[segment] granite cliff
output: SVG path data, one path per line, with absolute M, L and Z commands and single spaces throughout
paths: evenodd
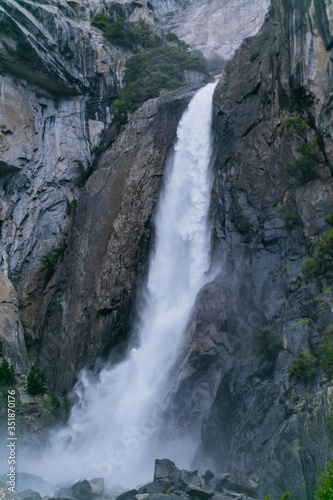
M 179 415 L 178 428 L 202 432 L 195 463 L 212 461 L 212 467 L 232 472 L 258 488 L 258 494 L 272 493 L 272 498 L 279 498 L 287 489 L 298 499 L 313 499 L 316 480 L 332 453 L 327 417 L 331 411 L 332 385 L 319 366 L 314 377 L 300 382 L 288 372 L 292 360 L 302 348 L 318 357 L 318 342 L 327 326 L 333 322 L 331 303 L 331 279 L 307 280 L 302 272 L 303 265 L 329 227 L 323 220 L 332 210 L 332 139 L 331 116 L 332 81 L 332 52 L 331 6 L 315 0 L 273 1 L 259 35 L 245 40 L 226 68 L 214 95 L 215 175 L 212 202 L 214 265 L 220 270 L 216 279 L 201 291 L 190 324 L 177 384 L 174 388 L 172 415 Z M 300 157 L 296 149 L 307 139 L 297 134 L 282 136 L 278 133 L 283 119 L 293 115 L 301 117 L 308 122 L 307 140 L 317 140 L 320 147 L 314 178 L 302 183 L 285 174 L 285 165 Z M 254 355 L 256 328 L 269 324 L 280 336 L 283 345 L 275 359 Z M 288 227 L 286 213 L 294 213 L 296 224 Z M 202 427 L 198 425 L 202 414 L 206 415 Z
M 194 463 L 232 474 L 259 499 L 271 492 L 274 499 L 289 489 L 297 499 L 312 500 L 315 482 L 332 452 L 327 419 L 331 411 L 332 385 L 318 365 L 314 377 L 299 382 L 287 371 L 301 347 L 318 357 L 318 342 L 325 328 L 333 322 L 330 279 L 306 280 L 301 269 L 328 228 L 324 218 L 332 211 L 332 139 L 331 118 L 332 78 L 332 6 L 319 0 L 274 0 L 258 35 L 246 39 L 226 68 L 214 96 L 214 182 L 211 211 L 213 228 L 212 245 L 215 279 L 201 290 L 187 332 L 170 399 L 167 423 L 169 435 L 189 433 L 200 443 Z M 179 117 L 201 81 L 181 91 L 165 92 L 136 111 L 122 130 L 111 126 L 112 104 L 122 83 L 124 64 L 131 52 L 112 46 L 90 22 L 93 14 L 114 11 L 132 21 L 141 17 L 161 29 L 149 2 L 61 1 L 4 0 L 0 5 L 1 80 L 0 123 L 4 126 L 1 148 L 1 268 L 16 287 L 19 301 L 7 277 L 1 274 L 2 311 L 12 334 L 4 342 L 4 353 L 20 374 L 30 367 L 22 341 L 23 330 L 18 315 L 18 306 L 25 330 L 41 342 L 40 365 L 46 371 L 50 390 L 56 393 L 72 387 L 81 368 L 110 353 L 114 360 L 121 358 L 131 325 L 135 321 L 138 286 L 146 279 L 149 250 L 154 242 L 153 212 L 163 179 L 163 167 L 174 140 Z M 214 45 L 220 50 L 224 25 L 216 14 L 217 2 L 183 4 L 167 26 L 192 44 L 193 36 L 186 35 L 191 9 L 197 9 L 198 33 L 206 33 L 205 17 L 209 11 L 214 17 Z M 319 144 L 315 177 L 302 183 L 284 175 L 285 164 L 299 158 L 298 147 L 311 139 Z M 263 325 L 270 325 L 283 341 L 276 358 L 254 355 L 254 331 Z M 284 118 L 297 115 L 308 124 L 306 134 L 279 135 Z M 51 276 L 41 275 L 41 257 L 52 248 L 58 249 L 63 259 Z M 248 35 L 259 26 L 249 1 L 242 14 L 249 13 Z M 151 2 L 165 14 L 177 7 L 171 0 L 161 10 L 161 2 Z M 230 56 L 238 42 L 233 39 L 221 56 Z M 195 36 L 201 50 L 212 49 L 199 36 Z M 294 213 L 294 224 L 287 225 L 285 213 Z M 82 177 L 92 174 L 83 188 Z M 230 28 L 236 34 L 237 23 Z
M 204 0 L 170 0 L 166 1 L 152 0 L 157 13 L 161 18 L 166 29 L 175 33 L 193 49 L 199 50 L 210 60 L 211 67 L 219 67 L 225 59 L 229 59 L 245 37 L 255 35 L 262 24 L 270 2 L 266 0 L 259 2 L 255 0 L 213 0 L 208 2 Z

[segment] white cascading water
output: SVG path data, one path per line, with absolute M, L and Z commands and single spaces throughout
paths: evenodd
M 162 423 L 163 405 L 168 389 L 168 375 L 177 358 L 182 337 L 199 289 L 208 281 L 209 255 L 209 232 L 207 220 L 210 200 L 211 176 L 209 168 L 212 142 L 211 133 L 212 97 L 215 86 L 214 82 L 199 91 L 191 101 L 178 126 L 174 155 L 167 168 L 165 184 L 159 203 L 156 219 L 157 245 L 151 259 L 144 305 L 140 314 L 138 347 L 130 349 L 125 360 L 117 365 L 104 367 L 97 381 L 85 371 L 81 372 L 76 391 L 79 399 L 73 408 L 67 426 L 53 435 L 51 446 L 38 461 L 38 472 L 50 480 L 75 480 L 103 476 L 112 484 L 133 486 L 140 482 L 151 480 L 154 458 L 162 458 L 166 453 L 162 443 L 154 444 L 153 435 Z

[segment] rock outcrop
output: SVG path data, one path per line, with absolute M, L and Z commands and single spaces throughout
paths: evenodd
M 213 0 L 209 2 L 205 0 L 171 0 L 167 1 L 151 0 L 158 14 L 162 16 L 164 26 L 168 30 L 174 32 L 192 48 L 201 51 L 207 58 L 212 60 L 211 65 L 215 63 L 216 67 L 224 60 L 229 59 L 245 37 L 252 36 L 258 31 L 262 24 L 269 5 L 269 0 L 263 0 L 259 2 L 255 0 Z
M 214 475 L 210 469 L 200 476 L 197 471 L 180 470 L 170 459 L 156 459 L 155 464 L 154 477 L 152 482 L 139 486 L 135 489 L 127 490 L 117 494 L 118 486 L 112 489 L 104 488 L 104 481 L 100 478 L 81 481 L 69 487 L 61 486 L 50 499 L 95 500 L 99 498 L 103 500 L 168 500 L 168 498 L 184 500 L 230 500 L 234 499 L 249 500 L 256 498 L 256 487 L 249 482 L 245 485 L 238 482 L 237 478 L 228 473 Z M 31 500 L 28 496 L 32 490 L 27 490 L 17 496 L 22 500 Z M 37 497 L 38 490 L 32 493 Z M 97 490 L 95 485 L 99 486 Z
M 9 491 L 7 486 L 6 485 L 6 484 L 1 481 L 0 482 L 0 494 L 1 500 L 17 500 L 17 497 L 16 497 Z
M 163 177 L 163 170 L 167 156 L 175 139 L 178 122 L 184 109 L 193 95 L 192 91 L 167 93 L 156 99 L 149 101 L 133 114 L 124 131 L 100 158 L 97 169 L 88 181 L 78 204 L 75 220 L 68 242 L 67 252 L 62 266 L 58 285 L 49 306 L 43 332 L 41 362 L 48 375 L 51 390 L 61 391 L 63 387 L 71 388 L 80 369 L 95 362 L 96 357 L 107 353 L 118 344 L 126 341 L 128 332 L 133 319 L 131 315 L 138 285 L 146 275 L 149 251 L 153 240 L 153 213 Z
M 173 415 L 179 415 L 177 429 L 196 429 L 200 413 L 206 415 L 201 430 L 201 442 L 194 464 L 209 463 L 218 471 L 230 471 L 240 478 L 247 476 L 257 483 L 260 496 L 270 493 L 275 500 L 289 489 L 295 498 L 312 500 L 317 477 L 332 454 L 327 418 L 331 411 L 332 384 L 318 365 L 315 377 L 300 382 L 288 372 L 292 360 L 302 347 L 318 357 L 318 340 L 327 326 L 333 323 L 330 278 L 308 282 L 300 270 L 329 226 L 323 221 L 333 208 L 331 100 L 332 95 L 331 6 L 315 0 L 274 0 L 260 34 L 245 41 L 229 64 L 215 91 L 214 102 L 214 130 L 216 141 L 215 180 L 212 201 L 213 223 L 213 262 L 219 276 L 204 288 L 198 298 L 188 332 L 183 358 L 179 360 L 181 376 L 174 388 Z M 284 174 L 285 165 L 299 157 L 295 149 L 306 140 L 302 135 L 281 136 L 277 132 L 282 119 L 297 114 L 308 121 L 307 141 L 316 140 L 320 146 L 314 179 L 301 183 Z M 254 354 L 254 331 L 264 325 L 270 325 L 279 335 L 283 344 L 275 360 Z M 295 214 L 297 222 L 292 228 L 286 224 L 286 212 Z
M 80 196 L 81 178 L 93 160 L 93 151 L 100 143 L 102 132 L 112 119 L 111 107 L 122 81 L 125 62 L 132 52 L 105 42 L 101 30 L 91 26 L 91 19 L 97 12 L 109 15 L 113 12 L 130 20 L 138 20 L 141 16 L 156 25 L 156 18 L 145 2 L 79 1 L 72 2 L 60 1 L 39 2 L 4 0 L 0 7 L 0 70 L 1 76 L 0 123 L 4 128 L 0 144 L 0 188 L 1 192 L 0 215 L 1 226 L 0 259 L 1 268 L 15 283 L 24 307 L 22 314 L 29 327 L 39 336 L 49 295 L 41 293 L 41 258 L 52 248 L 64 244 L 72 221 L 71 207 Z
M 23 374 L 27 372 L 30 365 L 27 354 L 24 336 L 23 328 L 19 318 L 18 309 L 18 300 L 16 292 L 9 279 L 0 271 L 0 344 L 1 354 L 3 354 L 11 366 L 13 366 L 17 374 Z

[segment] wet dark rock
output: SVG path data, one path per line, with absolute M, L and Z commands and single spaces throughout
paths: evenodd
M 165 493 L 170 487 L 174 483 L 167 478 L 159 478 L 161 479 L 157 479 L 152 482 L 145 485 L 139 488 L 139 493 L 142 494 L 147 493 L 151 494 L 158 493 Z
M 116 500 L 136 500 L 136 495 L 139 494 L 139 491 L 135 489 L 131 489 L 133 490 L 126 491 L 120 495 L 118 496 Z
M 181 477 L 182 481 L 185 485 L 189 485 L 190 484 L 198 486 L 202 485 L 202 478 L 198 476 L 198 470 L 190 472 L 185 470 L 181 470 Z
M 181 472 L 171 460 L 165 459 L 160 460 L 156 458 L 155 462 L 154 477 L 154 481 L 161 479 L 167 479 L 175 485 L 182 485 Z
M 74 497 L 78 500 L 91 500 L 91 499 L 93 495 L 93 490 L 91 484 L 86 480 L 82 481 L 74 484 L 72 488 L 73 496 Z
M 331 66 L 330 23 L 332 7 L 324 4 L 312 8 L 316 2 L 273 0 L 271 10 L 259 34 L 246 40 L 229 63 L 215 90 L 213 124 L 215 139 L 215 177 L 212 196 L 212 214 L 213 226 L 212 245 L 213 261 L 218 271 L 216 277 L 200 291 L 187 329 L 183 352 L 178 361 L 170 401 L 171 422 L 165 426 L 172 440 L 176 414 L 177 434 L 192 435 L 201 442 L 193 462 L 193 467 L 209 466 L 214 473 L 227 471 L 233 474 L 229 483 L 239 495 L 264 497 L 268 492 L 278 499 L 288 490 L 298 499 L 313 500 L 316 481 L 327 460 L 333 457 L 325 419 L 330 413 L 330 397 L 332 386 L 319 367 L 315 377 L 305 383 L 293 379 L 288 371 L 291 361 L 301 347 L 307 347 L 313 355 L 318 354 L 318 341 L 327 324 L 333 323 L 332 311 L 326 304 L 332 300 L 332 292 L 326 279 L 311 284 L 302 274 L 302 266 L 313 252 L 320 238 L 328 229 L 323 220 L 332 211 L 333 199 L 332 167 L 333 163 L 333 141 L 331 131 L 331 95 L 332 73 L 325 70 Z M 316 167 L 316 179 L 301 184 L 283 174 L 286 164 L 295 160 L 295 148 L 305 140 L 300 136 L 279 137 L 277 131 L 282 119 L 292 115 L 302 116 L 311 126 L 306 140 L 318 140 L 322 155 Z M 283 346 L 275 360 L 254 355 L 254 334 L 257 328 L 268 324 L 280 335 Z M 295 213 L 301 222 L 291 229 L 285 227 L 284 214 L 288 211 Z M 222 495 L 227 487 L 224 480 L 218 488 Z M 328 384 L 327 391 L 323 390 L 323 380 Z
M 208 485 L 218 492 L 222 492 L 223 490 L 223 488 L 226 482 L 231 475 L 230 473 L 225 473 L 223 474 L 219 474 L 215 475 L 212 479 L 209 480 Z
M 201 487 L 194 485 L 190 484 L 186 486 L 185 491 L 191 498 L 198 498 L 202 500 L 207 500 L 213 496 L 215 491 L 211 488 L 203 486 Z

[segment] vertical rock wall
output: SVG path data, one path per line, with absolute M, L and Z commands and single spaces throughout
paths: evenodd
M 201 415 L 206 414 L 201 430 L 201 443 L 196 458 L 198 464 L 211 460 L 215 470 L 233 472 L 241 482 L 247 476 L 258 488 L 259 497 L 272 493 L 272 498 L 279 498 L 288 489 L 296 499 L 313 499 L 316 480 L 333 451 L 325 418 L 330 412 L 332 385 L 318 365 L 315 377 L 303 382 L 291 377 L 288 367 L 302 346 L 318 357 L 318 341 L 327 325 L 333 323 L 331 283 L 329 279 L 310 282 L 304 278 L 300 268 L 313 252 L 321 236 L 329 227 L 323 220 L 333 210 L 331 101 L 332 95 L 331 6 L 315 0 L 273 0 L 268 17 L 258 35 L 245 41 L 229 63 L 216 89 L 214 99 L 214 128 L 216 140 L 215 181 L 212 201 L 214 266 L 219 276 L 201 292 L 188 332 L 184 356 L 180 361 L 182 374 L 174 388 L 173 413 L 178 416 L 178 429 L 196 429 Z M 321 149 L 316 167 L 316 178 L 302 184 L 284 174 L 285 165 L 300 156 L 295 149 L 305 141 L 300 134 L 281 138 L 276 132 L 282 119 L 296 113 L 311 124 L 306 140 L 317 140 Z M 268 324 L 281 336 L 283 347 L 275 360 L 253 354 L 256 327 Z M 287 211 L 293 212 L 299 222 L 292 228 L 286 226 L 284 216 Z

